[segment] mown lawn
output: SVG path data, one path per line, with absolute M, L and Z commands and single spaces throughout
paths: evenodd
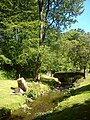
M 13 111 L 14 110 L 18 109 L 21 105 L 25 103 L 27 98 L 27 94 L 23 95 L 25 96 L 19 95 L 12 95 L 13 90 L 11 90 L 11 87 L 16 87 L 14 88 L 18 87 L 17 80 L 8 80 L 7 75 L 4 71 L 0 71 L 0 108 L 4 107 L 9 108 Z M 49 85 L 45 84 L 41 82 L 38 84 L 39 83 L 32 81 L 31 81 L 27 82 L 27 83 L 29 87 L 28 93 L 30 89 L 31 90 L 34 90 L 37 94 L 38 95 L 39 95 L 50 89 Z
M 17 87 L 17 81 L 15 80 L 0 80 L 0 109 L 2 107 L 6 107 L 11 109 L 14 110 L 18 108 L 19 106 L 25 102 L 25 96 L 15 95 L 10 94 L 13 92 L 10 88 L 11 87 Z

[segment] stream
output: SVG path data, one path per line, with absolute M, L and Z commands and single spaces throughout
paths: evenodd
M 27 104 L 23 104 L 27 106 L 23 108 L 25 109 L 19 109 L 13 112 L 13 113 L 9 120 L 32 120 L 38 116 L 38 115 L 42 115 L 44 113 L 48 111 L 53 110 L 53 109 L 57 104 L 58 100 L 63 96 L 63 93 L 58 90 L 53 90 L 44 95 L 40 96 L 35 100 L 32 102 L 27 102 Z

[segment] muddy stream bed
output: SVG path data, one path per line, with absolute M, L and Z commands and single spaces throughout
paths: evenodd
M 9 120 L 33 120 L 39 115 L 41 115 L 46 112 L 50 110 L 54 110 L 52 109 L 57 105 L 58 99 L 59 101 L 61 97 L 62 99 L 63 93 L 58 90 L 53 90 L 55 91 L 51 91 L 48 93 L 38 97 L 37 99 L 32 102 L 28 102 L 24 104 L 24 107 L 26 108 L 21 109 L 21 108 L 13 112 Z

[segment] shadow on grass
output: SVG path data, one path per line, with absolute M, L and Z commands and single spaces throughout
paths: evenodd
M 73 89 L 69 92 L 66 93 L 66 94 L 62 94 L 62 97 L 59 98 L 55 101 L 54 101 L 57 105 L 57 103 L 62 101 L 70 97 L 71 96 L 73 96 L 81 94 L 84 92 L 90 92 L 90 85 L 85 85 L 87 86 L 84 86 L 75 90 Z M 62 92 L 64 93 L 64 91 Z
M 52 89 L 61 87 L 60 86 L 60 85 L 59 81 L 56 81 L 52 78 L 42 78 L 41 82 L 44 84 L 46 84 Z
M 85 85 L 87 86 L 84 86 L 75 90 L 72 90 L 71 93 L 72 96 L 80 94 L 87 91 L 88 92 L 89 91 L 90 93 L 90 85 Z
M 65 90 L 61 91 L 61 95 L 59 99 L 58 97 L 57 100 L 53 101 L 53 102 L 57 104 L 57 103 L 62 101 L 70 97 L 70 96 L 74 96 L 80 94 L 82 94 L 84 92 L 90 92 L 90 85 L 85 85 L 87 86 L 82 86 L 82 87 L 75 89 L 77 90 L 71 89 L 69 93 L 67 90 L 65 94 Z M 53 79 L 47 78 L 42 78 L 42 81 L 40 81 L 44 84 L 48 84 L 51 89 L 58 88 L 60 91 L 60 88 L 61 84 L 57 81 L 56 81 L 52 78 Z M 62 96 L 62 97 L 61 98 L 61 96 Z
M 64 109 L 64 110 L 60 111 L 56 112 L 58 111 L 53 111 L 52 113 L 43 115 L 38 117 L 32 120 L 90 120 L 90 100 L 87 101 L 83 104 L 76 104 L 69 108 Z

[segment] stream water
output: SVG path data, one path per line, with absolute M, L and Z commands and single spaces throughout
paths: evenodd
M 27 108 L 25 109 L 20 109 L 14 112 L 10 119 L 8 120 L 33 120 L 36 116 L 41 114 L 41 115 L 46 112 L 53 109 L 56 105 L 58 100 L 62 97 L 63 93 L 57 90 L 53 90 L 55 91 L 50 91 L 50 92 L 44 95 L 38 97 L 35 101 L 31 102 L 29 102 L 27 103 L 28 109 Z

